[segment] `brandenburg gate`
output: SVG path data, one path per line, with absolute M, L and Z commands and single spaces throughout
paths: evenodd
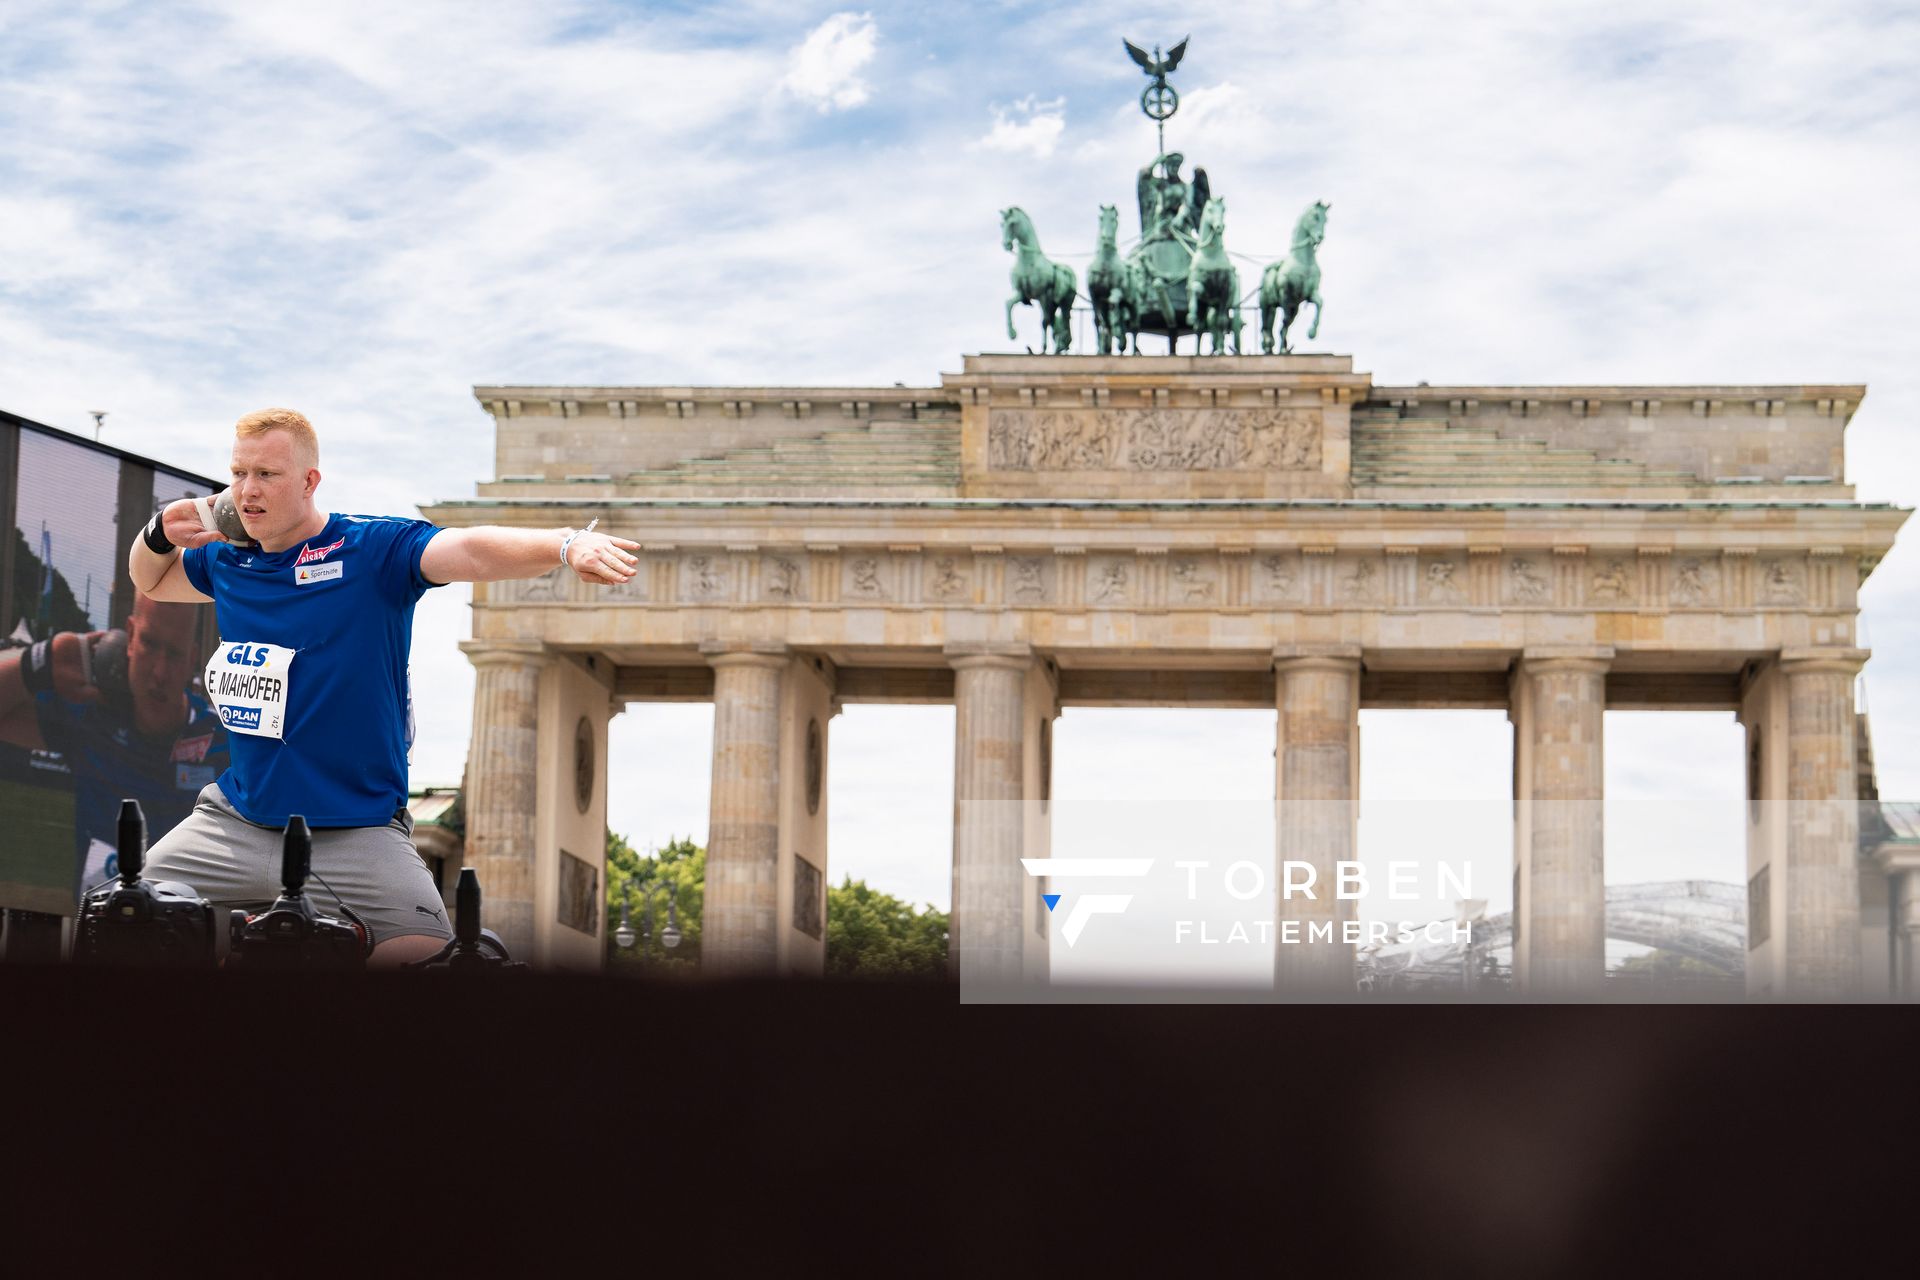
M 604 945 L 597 906 L 608 786 L 646 787 L 608 768 L 607 719 L 630 702 L 709 700 L 715 705 L 703 964 L 716 973 L 817 974 L 823 969 L 831 721 L 847 702 L 952 702 L 956 707 L 951 965 L 964 980 L 1043 980 L 1049 958 L 1044 885 L 1019 860 L 1048 855 L 1052 720 L 1070 706 L 1262 707 L 1275 711 L 1276 858 L 1314 863 L 1324 884 L 1354 851 L 1361 708 L 1502 708 L 1513 722 L 1514 979 L 1536 997 L 1592 993 L 1603 979 L 1603 712 L 1609 708 L 1734 710 L 1746 732 L 1749 993 L 1766 998 L 1848 998 L 1885 957 L 1885 925 L 1861 909 L 1888 891 L 1857 853 L 1854 680 L 1868 656 L 1856 637 L 1857 588 L 1891 546 L 1907 510 L 1857 501 L 1843 478 L 1843 433 L 1863 386 L 1380 386 L 1343 356 L 981 356 L 927 388 L 477 387 L 496 425 L 496 475 L 473 497 L 427 508 L 437 523 L 599 526 L 643 544 L 642 571 L 622 588 L 593 590 L 569 575 L 476 586 L 468 654 L 477 670 L 465 854 L 487 885 L 489 922 L 539 964 L 596 966 Z M 1351 946 L 1277 945 L 1275 984 L 1289 994 L 1352 990 Z M 1351 902 L 1277 901 L 1275 919 L 1339 920 Z

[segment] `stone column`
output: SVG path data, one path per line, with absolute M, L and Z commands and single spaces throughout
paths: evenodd
M 778 968 L 780 745 L 782 681 L 790 659 L 784 652 L 715 652 L 708 656 L 715 673 L 713 758 L 702 943 L 702 967 L 709 975 L 774 974 Z
M 1787 724 L 1787 804 L 1784 847 L 1785 875 L 1777 890 L 1784 894 L 1783 989 L 1789 999 L 1849 999 L 1857 997 L 1861 974 L 1854 680 L 1867 655 L 1864 650 L 1783 649 L 1779 665 L 1786 682 Z
M 1599 992 L 1605 973 L 1605 944 L 1603 716 L 1610 648 L 1563 653 L 1527 649 L 1514 671 L 1511 715 L 1514 721 L 1516 802 L 1515 979 L 1530 996 L 1591 996 Z
M 1907 1002 L 1920 1001 L 1920 869 L 1910 868 L 1898 872 L 1891 878 L 1895 895 L 1892 954 L 1893 969 L 1890 994 L 1894 999 Z
M 959 653 L 950 656 L 955 672 L 956 728 L 954 806 L 953 884 L 950 923 L 949 972 L 962 982 L 1013 983 L 1022 980 L 1025 943 L 1021 926 L 1028 879 L 1019 860 L 1023 856 L 1025 828 L 1025 687 L 1033 658 L 1025 651 Z
M 1357 844 L 1357 751 L 1360 660 L 1358 645 L 1292 646 L 1274 650 L 1278 739 L 1276 757 L 1275 986 L 1281 993 L 1305 995 L 1345 995 L 1354 991 L 1354 948 L 1342 936 L 1354 902 L 1336 897 L 1337 863 L 1355 860 Z M 1313 897 L 1285 894 L 1290 863 L 1304 863 L 1313 870 Z M 1306 877 L 1296 867 L 1293 874 L 1296 885 Z
M 532 960 L 535 934 L 538 687 L 548 655 L 540 643 L 469 640 L 460 643 L 476 670 L 473 729 L 470 741 L 466 803 L 465 864 L 474 867 L 482 885 L 484 924 L 498 932 L 516 959 Z

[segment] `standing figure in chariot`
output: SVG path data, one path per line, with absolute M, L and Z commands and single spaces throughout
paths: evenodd
M 1143 243 L 1173 238 L 1191 250 L 1197 236 L 1201 215 L 1211 192 L 1206 170 L 1196 167 L 1191 184 L 1181 179 L 1179 172 L 1185 158 L 1180 152 L 1162 154 L 1139 171 L 1136 183 Z

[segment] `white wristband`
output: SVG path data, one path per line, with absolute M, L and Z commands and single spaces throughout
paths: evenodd
M 560 553 L 560 565 L 568 568 L 568 556 L 572 542 L 583 533 L 591 532 L 597 524 L 597 517 L 584 528 L 579 530 L 569 529 L 561 544 Z

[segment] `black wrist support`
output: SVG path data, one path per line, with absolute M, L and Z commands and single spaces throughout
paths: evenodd
M 21 653 L 19 664 L 22 682 L 28 694 L 33 695 L 52 690 L 54 683 L 52 664 L 52 636 L 30 646 Z
M 142 536 L 146 546 L 154 553 L 164 555 L 175 547 L 166 536 L 163 525 L 165 509 L 156 512 L 143 531 Z

